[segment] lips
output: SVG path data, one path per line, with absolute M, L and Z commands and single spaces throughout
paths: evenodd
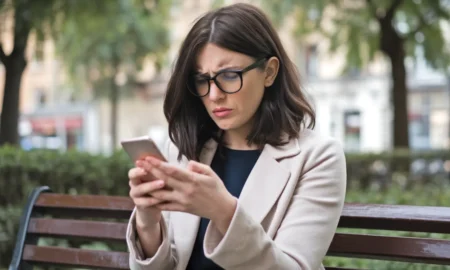
M 224 108 L 220 107 L 222 108 L 217 108 L 213 110 L 213 113 L 226 111 L 230 111 L 232 110 L 228 108 Z
M 213 110 L 213 114 L 218 117 L 225 117 L 229 115 L 232 111 L 232 109 L 221 107 L 219 108 L 217 108 Z

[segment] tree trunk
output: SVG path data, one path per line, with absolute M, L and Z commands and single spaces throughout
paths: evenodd
M 0 145 L 5 144 L 11 144 L 15 145 L 18 144 L 19 138 L 18 133 L 19 111 L 20 89 L 22 75 L 26 65 L 23 53 L 18 52 L 16 55 L 12 54 L 7 58 L 5 65 L 6 75 L 4 87 L 4 91 L 2 111 L 0 122 Z
M 409 148 L 409 134 L 408 125 L 409 121 L 408 116 L 408 94 L 406 82 L 406 71 L 404 63 L 404 55 L 400 50 L 399 53 L 396 55 L 389 56 L 391 62 L 392 70 L 392 99 L 394 106 L 394 119 L 393 123 L 394 127 L 394 134 L 393 143 L 395 148 Z
M 391 101 L 393 105 L 394 120 L 393 123 L 393 144 L 394 148 L 409 148 L 409 130 L 408 128 L 409 124 L 408 117 L 408 95 L 406 77 L 406 70 L 404 62 L 405 56 L 404 40 L 396 31 L 393 27 L 391 21 L 383 21 L 379 24 L 381 25 L 381 39 L 380 43 L 382 51 L 389 57 L 391 65 L 391 76 L 392 80 Z
M 25 54 L 28 38 L 31 28 L 27 6 L 28 1 L 19 1 L 16 7 L 14 19 L 14 46 L 11 53 L 8 57 L 2 53 L 2 60 L 5 66 L 6 75 L 4 87 L 4 92 L 2 110 L 0 121 L 0 145 L 8 143 L 15 145 L 19 142 L 18 130 L 19 118 L 19 107 L 21 80 L 23 72 L 26 66 Z

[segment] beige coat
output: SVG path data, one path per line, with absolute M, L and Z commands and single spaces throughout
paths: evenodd
M 300 133 L 299 138 L 290 140 L 288 144 L 281 147 L 265 146 L 246 182 L 239 199 L 238 205 L 227 232 L 224 236 L 210 223 L 205 234 L 204 249 L 206 256 L 225 269 L 246 270 L 280 269 L 285 270 L 303 269 L 314 270 L 323 269 L 322 262 L 334 235 L 343 206 L 346 187 L 346 169 L 344 153 L 340 145 L 333 139 L 320 137 L 315 131 L 305 130 Z M 135 270 L 184 270 L 189 260 L 198 230 L 200 218 L 194 215 L 180 212 L 164 212 L 164 218 L 161 222 L 163 241 L 154 257 L 143 260 L 140 245 L 136 239 L 134 213 L 131 217 L 127 232 L 127 242 L 130 252 L 130 269 Z M 201 163 L 210 164 L 218 144 L 211 140 L 205 146 L 200 159 Z M 177 148 L 169 142 L 165 155 L 171 163 L 177 163 Z M 183 166 L 188 162 L 184 158 L 179 164 Z

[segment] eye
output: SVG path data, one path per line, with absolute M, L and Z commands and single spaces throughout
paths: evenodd
M 220 77 L 225 80 L 235 80 L 239 78 L 239 77 L 238 73 L 234 72 L 225 72 L 220 74 Z
M 202 85 L 207 83 L 207 79 L 201 76 L 195 76 L 194 79 L 194 83 L 197 85 Z

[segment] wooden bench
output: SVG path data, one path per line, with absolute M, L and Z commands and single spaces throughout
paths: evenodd
M 32 269 L 33 265 L 86 268 L 91 269 L 128 269 L 128 255 L 125 244 L 125 236 L 127 221 L 133 208 L 132 200 L 126 197 L 58 194 L 51 193 L 49 187 L 41 187 L 34 190 L 30 196 L 22 217 L 13 256 L 9 270 L 26 269 Z M 364 258 L 425 263 L 445 265 L 450 265 L 450 240 L 443 240 L 424 238 L 400 237 L 385 236 L 350 233 L 336 233 L 327 256 L 336 256 L 352 258 Z M 450 234 L 450 208 L 436 207 L 346 204 L 339 224 L 339 228 L 373 229 L 382 230 L 437 233 Z M 122 245 L 121 250 L 110 251 L 38 245 L 38 240 L 46 237 L 74 240 L 92 240 L 107 243 L 118 243 Z M 344 269 L 330 267 L 326 269 Z

